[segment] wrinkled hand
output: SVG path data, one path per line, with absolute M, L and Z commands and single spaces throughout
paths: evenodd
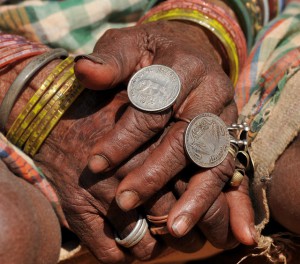
M 174 238 L 170 236 L 165 238 L 165 243 L 162 239 L 156 240 L 148 231 L 140 242 L 128 250 L 117 245 L 114 239 L 114 232 L 118 233 L 123 238 L 127 236 L 135 226 L 139 213 L 136 209 L 125 213 L 115 204 L 115 193 L 122 175 L 127 175 L 131 169 L 143 162 L 151 148 L 139 154 L 127 164 L 123 165 L 116 173 L 114 171 L 102 174 L 93 174 L 86 168 L 87 158 L 93 145 L 98 142 L 102 135 L 110 131 L 128 103 L 127 95 L 122 91 L 117 93 L 107 92 L 100 94 L 93 91 L 85 91 L 75 103 L 46 140 L 39 153 L 35 155 L 36 162 L 42 169 L 56 190 L 58 194 L 69 225 L 82 241 L 94 254 L 101 263 L 129 263 L 134 259 L 146 260 L 154 258 L 160 254 L 170 253 L 175 250 L 194 251 L 202 247 L 205 241 L 196 231 L 192 231 L 176 243 Z M 155 202 L 148 208 L 159 214 L 163 214 L 170 209 L 175 199 L 173 194 L 169 192 L 159 202 Z
M 94 172 L 100 172 L 109 171 L 130 158 L 133 153 L 168 126 L 168 130 L 163 135 L 159 143 L 141 165 L 127 173 L 117 189 L 116 196 L 119 207 L 126 211 L 137 207 L 151 198 L 185 168 L 190 162 L 184 151 L 183 142 L 183 135 L 189 120 L 202 113 L 209 112 L 220 116 L 228 124 L 235 122 L 237 114 L 235 105 L 233 101 L 233 86 L 221 66 L 221 60 L 219 54 L 210 42 L 207 34 L 198 26 L 177 21 L 165 21 L 152 23 L 130 28 L 118 30 L 110 30 L 97 42 L 93 54 L 87 59 L 79 59 L 75 66 L 75 71 L 78 78 L 86 87 L 97 90 L 104 90 L 112 88 L 122 82 L 126 82 L 135 72 L 144 67 L 153 64 L 162 64 L 170 67 L 176 71 L 180 78 L 182 85 L 182 90 L 173 108 L 158 114 L 154 114 L 142 112 L 129 105 L 112 130 L 95 143 L 89 163 L 89 168 Z M 233 233 L 238 240 L 246 244 L 254 243 L 253 213 L 246 186 L 224 193 L 223 188 L 232 175 L 234 168 L 232 156 L 228 155 L 224 162 L 212 169 L 204 170 L 199 170 L 190 178 L 187 189 L 181 193 L 181 197 L 169 212 L 168 228 L 174 236 L 180 237 L 184 235 L 200 220 L 199 225 L 206 226 L 201 228 L 212 242 L 219 246 L 225 247 L 227 242 L 216 235 L 213 223 L 219 223 L 220 230 L 229 232 L 229 218 L 231 223 Z M 180 224 L 174 220 L 181 219 Z

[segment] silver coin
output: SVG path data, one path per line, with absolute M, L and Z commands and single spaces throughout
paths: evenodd
M 164 110 L 170 107 L 176 100 L 179 94 L 181 86 L 181 83 L 179 78 L 175 71 L 168 67 L 163 65 L 150 65 L 152 66 L 145 67 L 140 70 L 133 75 L 128 84 L 127 90 L 129 99 L 134 106 L 141 110 L 149 112 L 159 112 Z
M 224 160 L 227 155 L 230 144 L 230 136 L 225 123 L 217 116 L 213 114 L 209 113 L 203 113 L 194 118 L 190 123 L 187 128 L 185 132 L 185 149 L 187 153 L 191 160 L 199 166 L 206 168 L 214 167 L 220 164 Z

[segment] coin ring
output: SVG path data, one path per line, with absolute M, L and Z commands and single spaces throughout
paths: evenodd
M 194 118 L 190 123 L 187 128 L 185 132 L 184 139 L 185 150 L 190 159 L 196 164 L 201 167 L 205 168 L 209 168 L 214 167 L 218 165 L 226 158 L 230 144 L 230 135 L 227 129 L 226 125 L 222 119 L 215 115 L 210 113 L 203 113 Z M 206 127 L 213 125 L 212 129 L 205 130 L 205 126 Z
M 150 112 L 160 112 L 167 109 L 173 105 L 177 98 L 180 92 L 181 87 L 181 83 L 179 77 L 176 72 L 172 69 L 166 66 L 162 65 L 151 65 L 141 69 L 133 75 L 128 84 L 127 90 L 129 99 L 134 106 L 139 109 L 143 111 Z M 140 90 L 143 89 L 148 89 L 148 94 Z M 153 95 L 149 95 L 149 93 L 153 93 Z M 159 94 L 155 93 L 156 90 Z

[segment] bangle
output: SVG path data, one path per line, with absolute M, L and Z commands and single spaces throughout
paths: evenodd
M 269 4 L 268 0 L 260 0 L 262 6 L 263 12 L 263 26 L 264 26 L 269 22 L 270 18 L 270 13 Z
M 17 144 L 20 137 L 24 132 L 31 122 L 48 101 L 55 92 L 54 88 L 48 92 L 46 91 L 54 81 L 57 76 L 64 70 L 73 63 L 73 57 L 68 57 L 57 65 L 52 71 L 29 101 L 18 116 L 7 133 L 7 137 L 13 144 Z M 38 102 L 38 106 L 34 109 L 34 108 Z
M 0 106 L 0 128 L 3 132 L 5 130 L 5 126 L 12 108 L 18 96 L 28 81 L 45 65 L 51 61 L 57 58 L 63 57 L 68 55 L 67 51 L 63 49 L 55 49 L 43 54 L 36 57 L 26 65 L 26 66 L 17 77 L 11 85 L 6 93 Z
M 215 35 L 216 35 L 225 48 L 229 59 L 230 69 L 230 77 L 233 83 L 236 83 L 241 64 L 243 63 L 246 56 L 245 52 L 246 48 L 245 39 L 244 41 L 238 36 L 243 36 L 243 34 L 235 35 L 237 46 L 234 42 L 232 35 L 232 30 L 225 29 L 222 23 L 228 26 L 228 17 L 223 13 L 221 18 L 218 12 L 221 12 L 214 5 L 207 3 L 203 4 L 203 2 L 189 1 L 180 2 L 176 1 L 168 1 L 170 2 L 165 2 L 151 10 L 143 17 L 141 19 L 138 23 L 146 23 L 161 20 L 188 20 L 197 23 L 211 31 Z M 238 51 L 241 55 L 242 62 L 239 61 Z M 230 16 L 231 21 L 235 21 L 231 18 Z M 237 47 L 239 44 L 239 50 Z
M 0 58 L 0 68 L 2 68 L 12 63 L 14 63 L 22 59 L 23 59 L 46 52 L 49 49 L 41 44 L 40 44 L 28 41 L 24 37 L 8 34 L 0 34 L 0 49 L 1 53 Z
M 32 44 L 30 45 L 26 45 L 16 49 L 10 50 L 4 57 L 0 59 L 0 68 L 7 66 L 7 65 L 23 59 L 37 55 L 38 55 L 47 51 L 49 49 L 44 46 Z
M 232 9 L 235 13 L 238 19 L 247 41 L 248 53 L 252 47 L 254 40 L 254 29 L 252 25 L 252 20 L 250 15 L 246 7 L 241 0 L 227 0 L 226 2 Z
M 245 37 L 240 27 L 236 21 L 221 7 L 217 4 L 206 1 L 193 0 L 189 0 L 189 2 L 184 2 L 184 8 L 195 9 L 195 4 L 197 10 L 213 19 L 217 20 L 225 29 L 230 35 L 233 41 L 236 45 L 237 51 L 238 53 L 240 70 L 244 63 L 246 59 L 247 55 L 247 49 Z M 177 2 L 177 0 L 169 0 L 169 2 Z
M 51 101 L 53 97 L 60 89 L 67 80 L 73 76 L 74 72 L 72 67 L 70 70 L 63 74 L 63 75 L 57 82 L 53 83 L 53 84 L 42 97 L 39 102 L 38 102 L 30 113 L 30 120 L 34 115 L 34 120 L 30 123 L 23 122 L 20 129 L 24 129 L 24 132 L 15 144 L 19 147 L 22 148 L 25 143 L 31 134 L 37 126 L 43 115 L 43 113 L 40 113 L 46 105 L 51 105 Z
M 75 75 L 73 75 L 63 86 L 61 89 L 53 98 L 41 112 L 41 119 L 38 123 L 38 127 L 35 129 L 33 131 L 26 143 L 23 151 L 31 156 L 34 156 L 46 138 L 60 119 L 62 116 L 75 100 L 83 90 L 83 88 L 76 80 Z

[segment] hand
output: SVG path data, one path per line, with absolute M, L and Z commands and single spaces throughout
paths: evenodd
M 145 260 L 154 258 L 161 254 L 169 253 L 175 250 L 192 251 L 198 250 L 204 243 L 205 239 L 196 232 L 192 231 L 176 243 L 174 238 L 169 237 L 157 240 L 148 231 L 142 240 L 136 245 L 126 250 L 115 243 L 114 236 L 115 231 L 122 237 L 126 237 L 134 227 L 138 217 L 138 211 L 134 210 L 124 213 L 115 203 L 115 192 L 123 174 L 127 175 L 130 170 L 142 162 L 148 154 L 147 152 L 141 153 L 115 172 L 109 172 L 105 174 L 94 174 L 85 168 L 90 150 L 103 134 L 112 129 L 116 120 L 128 102 L 126 94 L 122 91 L 116 94 L 111 92 L 105 92 L 105 97 L 98 96 L 97 92 L 86 91 L 72 107 L 68 113 L 51 134 L 35 157 L 36 162 L 42 169 L 56 190 L 58 194 L 68 222 L 72 230 L 78 235 L 81 240 L 93 253 L 101 263 L 128 263 L 135 258 Z M 159 214 L 165 214 L 164 210 L 169 210 L 175 199 L 170 191 L 169 194 L 160 200 L 162 207 L 155 203 L 151 206 L 151 210 L 155 210 Z
M 90 160 L 89 167 L 94 172 L 108 171 L 127 159 L 137 150 L 161 131 L 169 124 L 169 129 L 163 136 L 160 142 L 141 166 L 131 171 L 121 182 L 116 192 L 118 205 L 125 211 L 135 208 L 145 202 L 169 182 L 185 167 L 190 163 L 184 151 L 183 144 L 183 135 L 187 126 L 187 122 L 202 112 L 210 112 L 218 115 L 229 124 L 235 122 L 237 114 L 233 98 L 233 90 L 231 82 L 221 67 L 221 61 L 217 51 L 211 44 L 205 32 L 200 27 L 185 23 L 172 21 L 152 23 L 122 30 L 109 30 L 98 42 L 91 57 L 87 60 L 83 59 L 79 60 L 75 66 L 77 76 L 83 84 L 92 89 L 101 90 L 109 89 L 121 82 L 125 82 L 140 68 L 153 64 L 162 64 L 173 68 L 180 77 L 182 85 L 182 91 L 173 108 L 173 113 L 169 110 L 159 114 L 151 114 L 142 112 L 129 105 L 112 130 L 98 141 L 92 151 L 93 155 Z M 228 208 L 236 208 L 236 202 L 230 197 L 243 196 L 243 188 L 234 192 L 225 195 L 222 191 L 233 172 L 233 159 L 229 156 L 222 164 L 210 170 L 204 170 L 192 177 L 188 188 L 169 215 L 168 225 L 171 233 L 178 237 L 186 234 L 197 221 L 212 207 L 220 214 L 218 219 L 228 227 Z M 253 214 L 249 198 L 245 199 L 245 214 L 240 215 L 237 209 L 230 212 L 231 223 L 236 225 L 232 230 L 240 241 L 247 244 L 254 244 Z M 186 220 L 186 229 L 176 230 L 174 220 L 180 215 L 192 216 Z M 218 241 L 214 244 L 224 244 L 224 238 L 222 242 Z M 227 209 L 227 216 L 222 220 Z M 240 222 L 235 220 L 243 218 Z

